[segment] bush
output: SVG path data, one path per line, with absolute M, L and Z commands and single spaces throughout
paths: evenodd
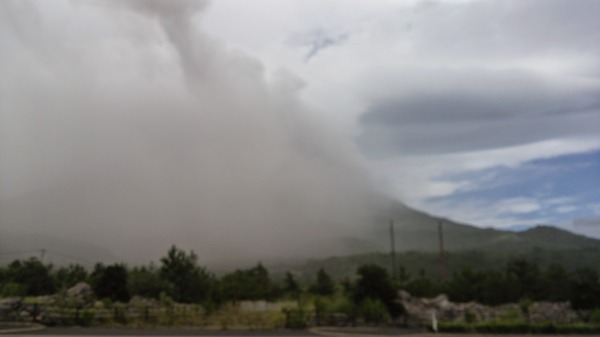
M 491 321 L 473 325 L 476 332 L 485 333 L 525 333 L 529 332 L 529 325 L 524 322 L 510 322 L 495 321 Z
M 365 322 L 370 323 L 378 324 L 385 323 L 389 322 L 390 318 L 387 308 L 383 302 L 377 299 L 366 298 L 361 304 L 360 307 L 360 315 L 364 318 Z
M 26 295 L 26 289 L 23 285 L 16 283 L 12 282 L 8 282 L 1 286 L 0 291 L 0 297 L 21 297 Z
M 457 333 L 465 333 L 470 332 L 472 331 L 472 327 L 471 325 L 460 322 L 438 322 L 438 331 L 440 332 Z M 431 331 L 432 329 L 431 324 L 426 327 Z
M 460 322 L 440 322 L 438 325 L 438 332 L 455 333 L 465 333 L 469 332 L 484 333 L 507 334 L 595 334 L 600 333 L 600 325 L 579 323 L 573 324 L 558 324 L 550 323 L 530 324 L 516 321 L 512 322 L 508 321 L 489 321 L 472 325 Z
M 82 326 L 91 326 L 93 323 L 95 319 L 95 313 L 94 309 L 83 309 L 79 314 L 78 321 L 77 323 Z
M 464 313 L 464 318 L 465 322 L 471 324 L 475 322 L 476 320 L 476 315 L 472 312 L 470 310 L 466 310 Z
M 592 310 L 589 314 L 589 323 L 596 324 L 600 324 L 600 308 L 599 308 Z
M 332 304 L 332 310 L 335 312 L 343 313 L 348 315 L 352 315 L 354 313 L 355 309 L 354 304 L 346 297 L 338 297 Z
M 305 312 L 303 308 L 299 307 L 299 308 L 289 310 L 285 310 L 286 320 L 285 328 L 290 329 L 305 329 L 307 326 L 308 316 L 307 312 Z

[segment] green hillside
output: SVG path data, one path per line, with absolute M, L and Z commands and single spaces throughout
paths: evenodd
M 380 212 L 381 216 L 374 220 L 372 226 L 372 240 L 377 242 L 377 250 L 387 251 L 390 245 L 389 224 L 390 220 L 394 220 L 397 251 L 437 251 L 439 247 L 438 223 L 443 222 L 444 244 L 447 251 L 460 251 L 469 250 L 527 252 L 533 248 L 548 250 L 575 250 L 583 248 L 593 248 L 600 249 L 600 240 L 584 237 L 564 230 L 549 226 L 540 226 L 521 232 L 506 231 L 488 228 L 480 228 L 433 216 L 410 208 L 402 204 L 390 201 Z
M 447 274 L 451 275 L 465 267 L 476 269 L 502 269 L 510 259 L 523 258 L 536 263 L 543 269 L 553 264 L 559 264 L 569 270 L 587 267 L 600 270 L 600 240 L 582 236 L 551 226 L 539 226 L 520 232 L 507 231 L 488 228 L 480 228 L 433 216 L 410 208 L 402 204 L 388 200 L 380 210 L 381 216 L 373 221 L 369 239 L 365 239 L 364 247 L 378 247 L 368 252 L 310 260 L 306 263 L 286 266 L 309 278 L 320 268 L 324 268 L 338 279 L 354 276 L 359 265 L 372 263 L 391 268 L 389 221 L 394 220 L 397 266 L 401 266 L 414 277 L 422 273 L 434 278 L 439 276 L 439 238 L 438 223 L 442 221 L 443 227 Z
M 502 252 L 469 250 L 447 252 L 445 256 L 447 273 L 449 277 L 466 267 L 478 270 L 502 270 L 511 259 L 525 259 L 536 264 L 543 269 L 555 264 L 563 266 L 567 271 L 573 271 L 582 268 L 591 268 L 600 271 L 600 249 L 590 248 L 567 250 L 544 250 L 537 248 L 534 248 L 518 253 L 512 251 Z M 354 277 L 359 266 L 373 263 L 389 269 L 391 268 L 391 258 L 389 253 L 379 252 L 346 256 L 342 256 L 311 260 L 305 263 L 286 267 L 296 272 L 302 278 L 308 282 L 316 273 L 322 267 L 336 279 L 340 280 L 347 277 Z M 422 252 L 413 251 L 409 252 L 396 253 L 396 264 L 398 269 L 403 268 L 413 278 L 417 277 L 422 273 L 429 277 L 436 279 L 439 277 L 439 254 L 434 252 Z M 284 266 L 280 266 L 278 269 L 285 270 Z

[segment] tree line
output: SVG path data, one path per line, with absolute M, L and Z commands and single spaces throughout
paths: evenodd
M 544 269 L 540 268 L 537 263 L 523 258 L 515 258 L 508 261 L 503 269 L 497 270 L 476 269 L 465 267 L 454 273 L 448 281 L 444 282 L 434 278 L 427 277 L 422 271 L 415 277 L 411 277 L 400 267 L 398 280 L 399 286 L 415 296 L 431 297 L 441 293 L 447 294 L 450 300 L 457 302 L 465 302 L 474 301 L 492 306 L 508 303 L 515 303 L 525 300 L 531 301 L 570 302 L 574 309 L 586 309 L 600 308 L 600 276 L 597 270 L 589 268 L 581 268 L 570 272 L 561 265 L 553 264 Z
M 167 298 L 180 303 L 199 303 L 207 307 L 219 306 L 224 303 L 246 300 L 267 300 L 298 299 L 303 296 L 334 297 L 347 299 L 350 314 L 360 309 L 364 315 L 373 315 L 373 321 L 384 316 L 395 317 L 401 314 L 403 309 L 396 301 L 398 290 L 404 289 L 414 296 L 432 297 L 444 292 L 454 302 L 476 301 L 484 304 L 493 305 L 523 301 L 570 301 L 575 309 L 600 308 L 600 278 L 596 270 L 586 268 L 573 271 L 568 271 L 560 265 L 553 265 L 543 270 L 534 262 L 523 259 L 511 259 L 502 270 L 489 270 L 465 268 L 455 273 L 445 283 L 430 277 L 423 272 L 413 277 L 401 266 L 392 277 L 387 269 L 375 264 L 366 264 L 358 268 L 354 277 L 335 282 L 324 269 L 318 269 L 312 283 L 302 285 L 293 273 L 287 272 L 281 280 L 275 281 L 266 268 L 260 263 L 248 269 L 239 269 L 219 277 L 198 264 L 198 257 L 193 251 L 187 252 L 173 245 L 158 264 L 130 267 L 119 263 L 107 265 L 98 262 L 90 272 L 80 265 L 71 265 L 54 269 L 53 265 L 43 264 L 39 259 L 17 260 L 0 269 L 0 293 L 1 297 L 16 296 L 35 296 L 52 294 L 66 290 L 79 282 L 89 282 L 96 299 L 106 299 L 116 302 L 128 302 L 133 295 L 163 300 Z
M 286 273 L 282 281 L 275 282 L 266 268 L 260 263 L 248 269 L 238 269 L 219 277 L 198 263 L 198 257 L 193 251 L 187 252 L 173 245 L 161 260 L 159 265 L 152 263 L 147 265 L 130 267 L 121 263 L 109 264 L 97 263 L 90 272 L 80 264 L 73 264 L 55 269 L 53 265 L 43 263 L 35 257 L 24 260 L 15 260 L 6 266 L 0 268 L 0 297 L 19 296 L 36 296 L 52 294 L 66 290 L 80 282 L 89 283 L 96 298 L 114 301 L 127 302 L 134 296 L 157 299 L 166 296 L 179 303 L 203 303 L 209 301 L 216 303 L 247 300 L 274 300 L 286 297 L 294 298 L 304 293 L 326 296 L 334 294 L 337 285 L 324 270 L 319 270 L 315 276 L 315 282 L 309 285 L 301 285 L 291 272 Z

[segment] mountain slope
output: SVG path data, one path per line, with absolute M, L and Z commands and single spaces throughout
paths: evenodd
M 395 226 L 396 250 L 400 252 L 416 251 L 425 252 L 437 252 L 439 248 L 438 222 L 443 224 L 444 242 L 445 249 L 450 252 L 471 251 L 525 253 L 538 249 L 549 251 L 576 251 L 582 249 L 600 250 L 600 240 L 580 236 L 570 232 L 549 226 L 540 226 L 521 232 L 516 232 L 470 226 L 427 214 L 385 197 L 376 196 L 372 205 L 376 208 L 372 213 L 378 215 L 365 221 L 361 235 L 351 235 L 345 232 L 343 226 L 339 226 L 339 232 L 336 240 L 329 237 L 319 237 L 319 233 L 315 232 L 311 245 L 305 249 L 305 255 L 293 256 L 297 260 L 302 260 L 332 256 L 344 256 L 377 252 L 388 252 L 390 248 L 389 223 L 393 219 Z M 19 230 L 0 230 L 0 263 L 8 263 L 13 258 L 20 258 L 6 253 L 21 251 L 34 251 L 35 256 L 40 256 L 40 249 L 47 249 L 46 260 L 59 264 L 78 262 L 89 264 L 93 262 L 110 262 L 115 261 L 145 263 L 164 253 L 151 245 L 142 246 L 122 247 L 121 242 L 127 242 L 130 237 L 112 238 L 116 242 L 112 247 L 121 247 L 120 251 L 115 251 L 92 239 L 70 234 L 77 232 L 78 223 L 72 223 L 68 232 L 61 237 L 58 231 L 52 232 L 58 223 L 49 222 L 46 217 L 30 217 L 19 223 L 14 224 Z M 81 197 L 80 202 L 68 205 L 72 213 L 81 214 L 93 212 L 99 213 L 103 216 L 94 217 L 99 220 L 90 227 L 99 232 L 103 231 L 103 224 L 111 222 L 111 213 L 101 211 L 96 204 L 85 204 L 86 198 Z M 52 206 L 47 200 L 53 200 L 56 204 L 56 198 L 47 197 L 30 199 L 25 205 L 46 211 L 39 214 L 51 214 Z M 19 206 L 5 202 L 0 205 L 0 223 L 9 223 L 9 217 L 4 216 Z M 180 245 L 169 232 L 158 238 L 165 250 L 172 244 Z M 247 263 L 246 256 L 234 255 L 229 265 L 238 267 Z M 138 204 L 133 202 L 124 206 L 138 211 Z M 271 261 L 281 260 L 281 256 L 272 253 Z M 145 231 L 130 234 L 139 237 L 149 234 Z M 180 231 L 178 227 L 168 224 L 173 232 Z M 143 259 L 131 258 L 136 254 L 148 257 Z M 145 253 L 150 250 L 158 251 L 151 256 Z M 36 229 L 45 228 L 48 234 Z M 111 233 L 105 230 L 107 237 L 111 237 Z M 191 249 L 198 251 L 194 245 Z
M 446 266 L 446 276 L 451 277 L 455 273 L 467 268 L 475 270 L 489 270 L 504 271 L 508 262 L 514 259 L 524 259 L 536 263 L 543 271 L 551 266 L 560 265 L 568 271 L 572 271 L 582 268 L 589 268 L 600 271 L 600 249 L 581 249 L 556 251 L 532 248 L 521 252 L 508 251 L 504 252 L 483 251 L 477 250 L 453 251 L 447 252 L 445 256 Z M 377 264 L 389 270 L 391 263 L 390 254 L 383 252 L 371 253 L 315 259 L 302 263 L 275 266 L 272 270 L 277 274 L 282 275 L 286 272 L 291 270 L 304 282 L 308 283 L 313 282 L 318 270 L 323 267 L 332 277 L 339 280 L 356 277 L 356 272 L 359 267 L 365 264 Z M 410 251 L 396 254 L 396 267 L 401 267 L 414 279 L 422 273 L 427 276 L 437 279 L 440 273 L 439 254 L 435 252 L 423 252 Z
M 415 210 L 397 202 L 389 201 L 386 207 L 382 208 L 379 213 L 379 217 L 373 221 L 372 240 L 376 241 L 379 250 L 388 250 L 390 245 L 389 232 L 389 222 L 393 219 L 395 227 L 396 247 L 397 251 L 437 251 L 439 247 L 439 238 L 438 223 L 442 222 L 445 249 L 451 251 L 461 250 L 512 251 L 516 252 L 525 251 L 535 247 L 547 250 L 561 250 L 587 248 L 600 248 L 600 240 L 582 236 L 552 226 L 540 226 L 521 232 L 516 232 L 487 228 L 480 228 L 455 222 L 450 220 L 434 216 Z

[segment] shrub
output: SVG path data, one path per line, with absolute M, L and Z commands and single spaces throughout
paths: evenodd
M 458 333 L 462 333 L 471 332 L 472 328 L 470 325 L 460 322 L 438 322 L 438 331 L 441 332 Z M 432 330 L 431 324 L 426 327 L 430 330 Z
M 536 334 L 596 334 L 600 333 L 600 325 L 579 323 L 571 324 L 558 324 L 550 323 L 530 324 L 516 321 L 512 322 L 508 321 L 490 321 L 473 325 L 460 322 L 440 322 L 438 325 L 438 332 L 455 333 L 464 333 L 469 332 L 503 334 L 523 334 L 527 333 Z
M 366 298 L 361 304 L 360 307 L 360 313 L 364 320 L 368 323 L 380 324 L 389 322 L 390 317 L 387 308 L 383 302 L 377 299 Z
M 95 317 L 95 313 L 94 309 L 83 309 L 79 314 L 78 321 L 77 323 L 82 326 L 90 326 L 94 323 Z
M 496 321 L 492 321 L 488 322 L 480 323 L 474 325 L 474 331 L 482 333 L 525 333 L 529 331 L 529 325 L 526 323 L 517 321 L 513 322 L 507 321 L 508 322 Z
M 589 323 L 596 324 L 600 324 L 600 308 L 599 308 L 592 310 L 589 314 Z
M 466 310 L 464 313 L 464 318 L 465 322 L 470 324 L 475 322 L 476 320 L 476 315 L 472 312 L 470 310 Z
M 349 315 L 353 314 L 355 310 L 354 305 L 348 298 L 345 297 L 341 297 L 336 299 L 332 306 L 333 311 L 346 314 Z
M 307 327 L 308 315 L 306 311 L 301 307 L 294 309 L 289 309 L 285 311 L 286 318 L 286 322 L 285 327 L 289 329 L 304 329 Z
M 26 295 L 26 290 L 25 286 L 22 285 L 17 283 L 12 282 L 8 282 L 1 286 L 0 291 L 0 297 L 14 297 L 16 296 L 21 297 Z

